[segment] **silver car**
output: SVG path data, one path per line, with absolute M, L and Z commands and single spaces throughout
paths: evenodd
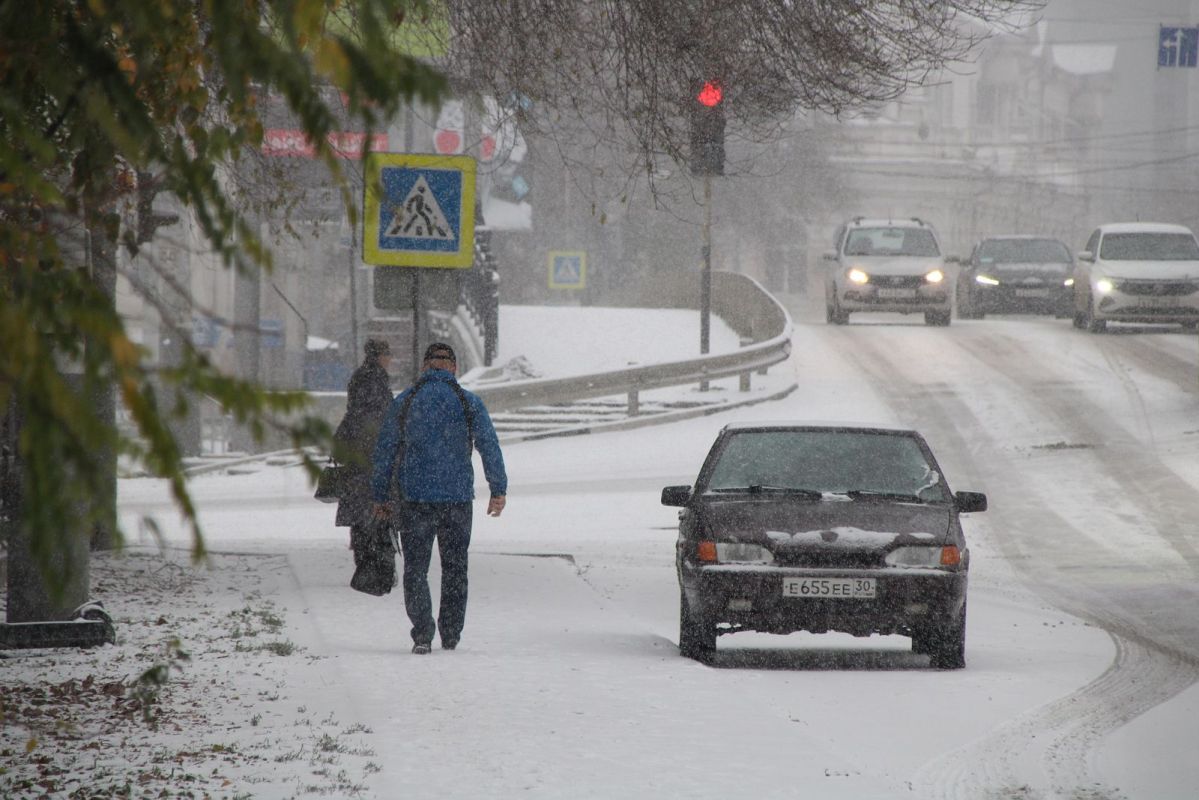
M 1144 323 L 1175 323 L 1191 329 L 1199 326 L 1199 243 L 1190 229 L 1180 225 L 1138 222 L 1102 225 L 1093 232 L 1084 250 L 1078 253 L 1073 285 L 1075 327 L 1098 333 L 1104 331 L 1109 321 Z
M 856 218 L 839 228 L 835 238 L 836 250 L 823 254 L 828 266 L 825 279 L 826 317 L 830 324 L 846 325 L 851 313 L 863 311 L 911 313 L 922 313 L 927 325 L 948 326 L 951 320 L 955 275 L 946 265 L 960 261 L 956 256 L 943 256 L 936 234 L 931 225 L 917 218 L 898 220 Z

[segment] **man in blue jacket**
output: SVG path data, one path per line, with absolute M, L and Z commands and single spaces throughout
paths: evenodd
M 471 532 L 474 491 L 473 449 L 479 450 L 490 492 L 487 514 L 499 517 L 506 503 L 507 477 L 495 429 L 483 402 L 474 394 L 461 388 L 456 381 L 456 356 L 449 344 L 433 343 L 425 351 L 420 379 L 393 400 L 380 430 L 373 457 L 372 488 L 376 515 L 397 520 L 403 554 L 403 587 L 407 614 L 412 624 L 413 654 L 429 654 L 434 633 L 439 632 L 443 650 L 452 650 L 457 646 L 464 624 L 467 595 L 468 550 Z M 434 623 L 428 577 L 433 544 L 436 538 L 443 573 L 438 618 Z

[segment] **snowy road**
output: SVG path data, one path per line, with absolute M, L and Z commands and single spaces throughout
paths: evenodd
M 1194 336 L 1143 329 L 1093 337 L 1056 320 L 995 318 L 932 329 L 900 316 L 856 319 L 849 327 L 827 326 L 799 312 L 792 363 L 802 388 L 780 402 L 659 428 L 509 446 L 510 504 L 503 518 L 475 520 L 470 617 L 459 652 L 410 657 L 399 597 L 376 600 L 347 591 L 350 557 L 328 507 L 302 502 L 309 489 L 295 470 L 267 470 L 258 478 L 210 477 L 195 484 L 213 549 L 288 551 L 290 571 L 277 590 L 296 641 L 312 654 L 309 704 L 326 705 L 369 726 L 385 770 L 369 781 L 377 796 L 496 797 L 717 797 L 1121 799 L 1199 797 L 1199 767 L 1192 755 L 1199 720 L 1199 617 L 1196 613 L 1199 494 L 1199 347 Z M 717 429 L 731 419 L 868 419 L 914 426 L 927 436 L 955 489 L 987 491 L 992 510 L 963 521 L 973 550 L 966 670 L 932 671 L 902 637 L 723 636 L 714 668 L 678 658 L 673 511 L 657 504 L 661 485 L 690 482 Z M 134 481 L 121 495 L 127 514 L 155 503 L 157 489 Z

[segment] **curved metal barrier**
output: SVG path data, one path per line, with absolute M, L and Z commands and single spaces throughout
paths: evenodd
M 680 361 L 643 365 L 616 371 L 562 378 L 520 380 L 493 384 L 470 382 L 464 384 L 483 399 L 491 412 L 507 411 L 533 405 L 547 405 L 627 393 L 630 397 L 630 413 L 636 413 L 637 392 L 701 382 L 740 374 L 742 390 L 748 390 L 752 373 L 786 360 L 791 350 L 792 324 L 788 313 L 757 281 L 738 273 L 715 271 L 713 275 L 712 310 L 740 335 L 746 344 L 736 352 L 705 355 Z
M 636 415 L 640 392 L 660 388 L 685 385 L 736 375 L 741 376 L 741 390 L 749 390 L 752 374 L 786 360 L 791 349 L 792 324 L 789 314 L 757 281 L 739 273 L 713 271 L 712 311 L 741 336 L 745 345 L 735 352 L 712 354 L 683 360 L 638 366 L 616 371 L 569 377 L 489 382 L 486 370 L 477 376 L 463 375 L 463 385 L 480 396 L 492 412 L 510 411 L 527 406 L 555 404 L 621 394 L 628 394 L 630 415 Z M 335 427 L 345 413 L 345 392 L 311 392 L 312 403 L 305 413 L 320 417 Z M 698 292 L 682 282 L 691 276 L 681 276 L 679 293 L 669 295 L 681 300 L 673 306 L 698 308 Z

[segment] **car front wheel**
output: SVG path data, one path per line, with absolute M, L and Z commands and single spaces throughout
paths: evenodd
M 1083 326 L 1086 330 L 1092 333 L 1105 333 L 1107 325 L 1106 320 L 1097 319 L 1095 315 L 1094 303 L 1093 298 L 1088 301 L 1087 309 L 1084 313 Z
M 964 604 L 962 610 L 958 618 L 947 625 L 936 625 L 918 629 L 912 633 L 912 649 L 915 654 L 929 654 L 931 667 L 938 669 L 960 669 L 965 667 L 965 643 L 966 609 Z
M 828 324 L 845 325 L 849 322 L 849 312 L 842 309 L 834 293 L 831 299 L 826 302 L 826 320 Z
M 715 654 L 717 636 L 715 626 L 701 619 L 693 619 L 690 613 L 685 593 L 681 592 L 680 597 L 680 616 L 679 649 L 682 656 L 703 662 L 710 660 Z
M 977 309 L 968 291 L 959 290 L 958 297 L 958 318 L 965 320 L 983 319 L 985 315 Z

